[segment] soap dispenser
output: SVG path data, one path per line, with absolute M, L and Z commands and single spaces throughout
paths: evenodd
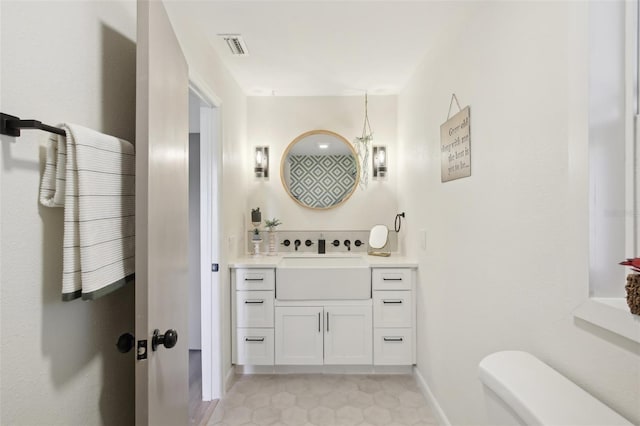
M 321 234 L 320 238 L 318 241 L 318 254 L 324 254 L 326 253 L 325 244 L 325 239 L 323 238 L 323 234 Z

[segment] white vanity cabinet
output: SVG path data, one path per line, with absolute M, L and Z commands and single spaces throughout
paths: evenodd
M 330 305 L 314 306 L 276 306 L 275 311 L 275 365 L 371 365 L 373 360 L 372 335 L 372 316 L 370 303 L 360 306 L 334 306 Z
M 235 332 L 233 342 L 233 358 L 235 363 L 239 365 L 274 365 L 274 309 L 275 275 L 274 269 L 268 268 L 260 269 L 248 268 L 246 269 L 235 269 L 232 273 L 232 279 L 234 284 L 232 294 L 233 320 Z
M 415 270 L 410 268 L 373 268 L 372 273 L 372 289 L 374 333 L 374 365 L 410 365 L 415 364 L 415 355 L 416 317 L 414 296 L 415 292 Z
M 277 262 L 269 263 L 264 259 L 254 266 L 248 262 L 231 268 L 232 346 L 232 363 L 250 368 L 244 371 L 290 371 L 287 366 L 314 366 L 312 370 L 332 371 L 330 366 L 367 366 L 385 371 L 391 366 L 405 368 L 414 364 L 416 359 L 416 270 L 414 264 L 393 259 L 370 259 L 370 297 L 359 299 L 324 299 L 320 300 L 276 298 L 278 282 L 276 274 Z M 264 366 L 258 370 L 250 367 Z

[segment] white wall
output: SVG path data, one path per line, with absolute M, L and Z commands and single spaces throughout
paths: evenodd
M 488 424 L 484 414 L 481 386 L 477 378 L 477 364 L 486 354 L 503 349 L 520 349 L 532 352 L 632 421 L 640 423 L 640 346 L 574 318 L 570 312 L 588 297 L 588 71 L 587 2 L 486 2 L 473 18 L 457 28 L 432 51 L 398 99 L 400 159 L 399 208 L 407 211 L 405 250 L 419 260 L 418 315 L 418 370 L 426 379 L 452 424 Z M 463 105 L 471 105 L 472 177 L 445 183 L 440 182 L 439 126 L 444 122 L 453 91 Z M 427 249 L 420 249 L 419 230 L 426 229 Z
M 317 211 L 299 206 L 284 190 L 280 176 L 281 157 L 291 141 L 304 132 L 319 129 L 334 131 L 352 143 L 356 136 L 361 136 L 364 117 L 364 96 L 347 96 L 343 97 L 248 97 L 248 126 L 247 141 L 250 151 L 261 145 L 268 145 L 270 149 L 270 178 L 266 180 L 251 176 L 243 217 L 250 227 L 250 208 L 260 207 L 264 219 L 277 217 L 284 223 L 277 230 L 366 230 L 377 224 L 386 224 L 392 228 L 396 212 L 396 183 L 398 172 L 397 164 L 396 126 L 397 104 L 396 96 L 369 96 L 368 108 L 370 121 L 374 135 L 374 144 L 388 146 L 389 176 L 386 180 L 376 181 L 371 178 L 367 190 L 358 189 L 346 203 L 333 209 Z M 244 160 L 250 169 L 253 157 L 249 155 Z
M 115 343 L 120 334 L 134 329 L 134 287 L 126 287 L 95 301 L 61 302 L 63 210 L 45 208 L 38 205 L 38 190 L 44 156 L 42 146 L 48 135 L 38 131 L 25 131 L 21 138 L 1 137 L 0 187 L 2 195 L 1 226 L 1 270 L 0 297 L 1 301 L 0 376 L 0 424 L 25 425 L 67 425 L 134 424 L 134 358 L 117 353 Z M 135 133 L 135 45 L 136 25 L 135 2 L 40 2 L 2 1 L 0 31 L 1 78 L 0 111 L 18 116 L 37 119 L 49 124 L 72 122 L 133 141 Z
M 231 367 L 230 306 L 230 279 L 227 265 L 229 261 L 243 253 L 242 235 L 244 228 L 243 213 L 246 203 L 246 189 L 249 170 L 246 164 L 246 97 L 242 91 L 209 44 L 205 36 L 199 33 L 182 13 L 180 2 L 166 2 L 165 6 L 175 30 L 189 66 L 190 79 L 207 95 L 214 95 L 220 103 L 220 109 L 222 133 L 222 151 L 218 153 L 222 158 L 222 206 L 223 216 L 221 221 L 223 229 L 222 235 L 213 235 L 214 239 L 219 240 L 221 245 L 220 274 L 219 281 L 221 286 L 223 303 L 219 312 L 213 312 L 221 316 L 223 334 L 222 339 L 224 375 L 228 373 Z

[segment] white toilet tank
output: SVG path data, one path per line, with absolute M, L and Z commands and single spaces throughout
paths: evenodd
M 522 351 L 501 351 L 487 356 L 479 363 L 479 377 L 484 385 L 486 406 L 491 424 L 500 425 L 542 425 L 546 426 L 591 425 L 596 426 L 633 425 L 631 423 L 549 366 L 530 354 Z

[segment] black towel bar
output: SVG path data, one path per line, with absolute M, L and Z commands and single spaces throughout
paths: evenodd
M 66 132 L 62 129 L 44 124 L 36 120 L 23 120 L 18 117 L 3 113 L 0 113 L 0 134 L 18 137 L 21 135 L 21 129 L 37 129 L 64 136 L 66 136 Z

